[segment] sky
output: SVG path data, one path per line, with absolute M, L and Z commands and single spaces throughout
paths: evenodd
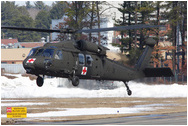
M 25 5 L 25 2 L 27 1 L 15 1 L 17 5 L 21 6 Z M 43 1 L 45 4 L 51 6 L 53 2 L 56 2 L 54 1 Z M 34 2 L 36 1 L 30 1 L 33 6 L 34 4 Z

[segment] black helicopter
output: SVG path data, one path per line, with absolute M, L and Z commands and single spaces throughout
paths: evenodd
M 147 77 L 167 77 L 174 76 L 170 68 L 152 68 L 148 67 L 148 63 L 149 63 L 152 51 L 156 43 L 154 39 L 148 38 L 146 41 L 146 47 L 143 53 L 137 63 L 136 63 L 134 68 L 132 68 L 125 66 L 107 58 L 106 54 L 107 48 L 97 44 L 90 42 L 82 40 L 72 40 L 62 41 L 58 43 L 47 43 L 42 47 L 38 47 L 32 48 L 28 56 L 23 62 L 23 66 L 28 74 L 32 74 L 38 76 L 36 82 L 39 87 L 43 86 L 44 79 L 44 75 L 58 77 L 69 78 L 72 82 L 73 86 L 79 86 L 79 79 L 89 79 L 104 80 L 123 81 L 127 89 L 128 96 L 132 94 L 132 93 L 127 84 L 130 80 Z M 160 27 L 161 26 L 139 25 L 132 25 L 130 26 L 123 26 L 107 28 L 78 30 L 68 29 L 53 30 L 51 29 L 25 28 L 19 27 L 2 26 L 1 28 L 4 29 L 23 30 L 27 31 L 48 32 L 48 33 L 55 32 L 72 34 L 85 32 L 86 33 L 96 32 L 111 31 L 117 31 L 135 29 Z

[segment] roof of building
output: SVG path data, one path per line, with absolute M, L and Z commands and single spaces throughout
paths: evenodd
M 38 42 L 19 42 L 20 45 L 25 48 L 31 48 L 41 46 L 42 46 L 46 43 Z
M 1 39 L 1 44 L 8 45 L 10 43 L 14 44 L 17 43 L 18 43 L 18 39 Z

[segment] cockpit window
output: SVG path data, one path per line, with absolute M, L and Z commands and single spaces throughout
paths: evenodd
M 32 56 L 36 53 L 37 49 L 38 48 L 36 48 L 32 49 L 29 53 L 28 56 Z
M 40 56 L 42 53 L 44 49 L 39 49 L 36 54 L 36 56 Z
M 57 50 L 56 54 L 55 55 L 55 59 L 60 59 L 58 60 L 63 59 L 62 51 L 61 50 Z
M 43 53 L 42 52 L 42 56 L 47 57 L 48 57 L 52 58 L 54 53 L 54 49 L 45 49 Z

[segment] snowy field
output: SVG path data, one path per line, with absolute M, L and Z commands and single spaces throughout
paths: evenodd
M 5 76 L 1 76 L 1 98 L 33 98 L 44 97 L 65 98 L 74 98 L 78 97 L 85 98 L 89 98 L 116 97 L 128 97 L 126 89 L 123 83 L 124 82 L 117 82 L 119 81 L 113 82 L 105 82 L 105 84 L 101 84 L 101 82 L 99 82 L 92 80 L 82 80 L 80 81 L 80 85 L 77 87 L 73 87 L 70 82 L 66 79 L 60 78 L 45 78 L 44 84 L 43 87 L 38 87 L 35 80 L 30 80 L 29 77 L 24 77 L 20 75 L 22 74 L 8 74 L 6 75 L 18 77 L 14 79 L 9 79 Z M 187 85 L 180 85 L 176 84 L 168 85 L 147 85 L 143 83 L 136 83 L 132 81 L 128 83 L 131 90 L 132 90 L 132 95 L 129 97 L 142 97 L 151 98 L 149 97 L 158 98 L 182 97 L 187 97 Z

